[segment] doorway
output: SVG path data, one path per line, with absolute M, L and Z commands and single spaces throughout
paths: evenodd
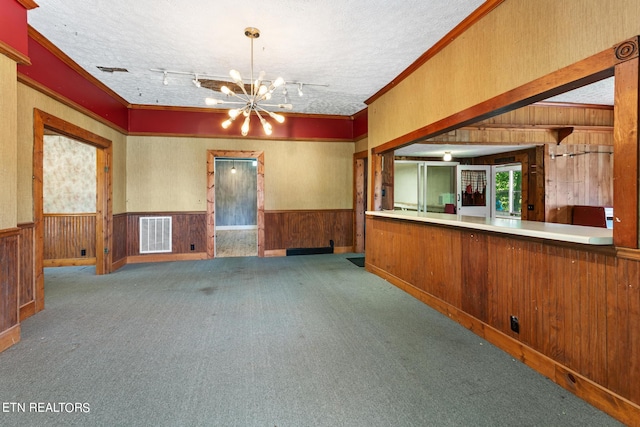
M 234 162 L 237 169 L 238 161 L 251 159 L 252 165 L 254 160 L 256 161 L 255 171 L 256 177 L 255 185 L 256 189 L 256 225 L 257 257 L 264 257 L 264 244 L 265 240 L 264 225 L 264 152 L 258 151 L 208 150 L 207 155 L 207 211 L 206 215 L 207 221 L 207 258 L 215 258 L 217 255 L 216 248 L 217 244 L 216 219 L 216 212 L 218 208 L 218 204 L 224 202 L 216 200 L 216 173 L 222 173 L 216 170 L 216 159 L 223 160 L 231 160 L 233 168 Z M 229 173 L 231 173 L 231 168 L 229 168 Z
M 45 133 L 54 133 L 96 147 L 96 201 L 95 224 L 95 250 L 96 266 L 95 270 L 97 275 L 106 274 L 112 272 L 111 257 L 112 227 L 112 172 L 111 168 L 112 150 L 112 145 L 111 141 L 38 109 L 34 109 L 33 190 L 34 218 L 34 271 L 31 294 L 34 299 L 23 303 L 20 308 L 20 319 L 22 320 L 44 309 L 44 269 L 43 265 L 44 253 L 44 242 L 43 161 L 44 139 Z
M 215 257 L 236 257 L 257 256 L 257 159 L 245 158 L 224 158 L 220 157 L 215 159 L 214 167 L 216 208 L 215 213 L 215 243 Z

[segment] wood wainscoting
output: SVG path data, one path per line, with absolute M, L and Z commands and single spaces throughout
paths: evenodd
M 143 213 L 128 213 L 126 220 L 126 243 L 127 263 L 153 262 L 206 259 L 207 248 L 206 243 L 207 230 L 206 223 L 206 212 L 147 212 Z M 172 217 L 172 253 L 147 254 L 140 254 L 139 231 L 140 217 L 167 216 Z M 114 241 L 121 241 L 120 236 L 115 236 L 116 228 L 114 224 Z M 122 223 L 118 227 L 118 231 L 122 232 Z
M 640 419 L 640 287 L 640 260 L 618 256 L 613 248 L 561 243 L 415 222 L 367 216 L 366 268 L 397 286 L 491 342 L 575 394 L 627 424 L 637 426 Z M 511 316 L 518 317 L 519 334 L 511 329 Z
M 49 213 L 44 215 L 44 254 L 43 267 L 86 265 L 95 265 L 96 261 L 96 213 Z
M 19 295 L 19 279 L 20 269 L 19 250 L 20 228 L 0 230 L 0 352 L 20 341 Z
M 112 250 L 112 272 L 127 264 L 127 246 L 128 238 L 127 231 L 128 215 L 124 213 L 113 215 L 113 235 L 111 252 Z
M 19 248 L 20 265 L 19 290 L 19 304 L 20 312 L 19 314 L 20 322 L 36 313 L 36 296 L 35 263 L 35 250 L 34 246 L 35 232 L 35 223 L 23 223 L 17 225 L 20 231 Z
M 338 253 L 353 252 L 353 221 L 354 211 L 350 209 L 337 209 L 335 210 L 303 210 L 265 211 L 265 256 L 282 256 L 286 254 L 286 250 L 292 248 L 318 248 L 330 246 L 330 240 L 334 240 L 334 252 Z

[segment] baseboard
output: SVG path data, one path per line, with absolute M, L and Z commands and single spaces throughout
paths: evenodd
M 286 256 L 286 249 L 277 249 L 275 250 L 265 250 L 264 253 L 264 257 L 282 257 Z
M 353 246 L 347 246 L 343 247 L 334 247 L 334 253 L 338 254 L 347 253 L 352 253 L 354 250 Z
M 594 406 L 622 422 L 628 425 L 639 425 L 640 415 L 640 406 L 589 379 L 530 347 L 444 301 L 379 268 L 365 261 L 366 270 L 377 275 L 470 330 L 514 357 L 567 390 Z
M 30 317 L 36 313 L 36 307 L 35 300 L 33 300 L 21 306 L 20 305 L 19 314 L 19 318 L 20 322 L 21 322 L 27 318 Z
M 20 341 L 20 335 L 21 329 L 20 324 L 18 324 L 0 333 L 0 352 L 1 352 L 12 346 Z
M 81 266 L 96 265 L 96 257 L 84 257 L 82 258 L 77 258 L 57 259 L 43 260 L 43 267 L 51 267 L 74 266 Z
M 287 249 L 277 249 L 273 250 L 264 250 L 264 257 L 274 257 L 287 256 Z M 345 253 L 349 253 L 353 252 L 353 246 L 347 246 L 343 247 L 333 247 L 333 253 L 338 254 Z
M 121 268 L 127 264 L 127 258 L 125 257 L 112 263 L 112 266 L 111 270 L 112 272 L 117 270 Z
M 208 259 L 206 252 L 198 252 L 196 253 L 168 254 L 154 254 L 148 255 L 128 256 L 126 259 L 126 264 L 162 262 L 177 261 L 200 260 Z

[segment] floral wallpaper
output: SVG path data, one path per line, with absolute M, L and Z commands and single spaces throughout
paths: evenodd
M 44 213 L 92 213 L 96 211 L 96 148 L 86 144 L 61 136 L 45 135 L 43 163 L 44 177 L 43 187 Z

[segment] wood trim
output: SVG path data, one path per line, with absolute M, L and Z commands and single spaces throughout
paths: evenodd
M 284 257 L 288 255 L 286 249 L 277 249 L 275 250 L 265 250 L 265 257 Z M 350 253 L 354 251 L 354 248 L 351 246 L 344 247 L 334 247 L 334 253 L 337 254 Z
M 35 1 L 31 0 L 16 0 L 18 3 L 22 5 L 25 9 L 30 10 L 39 7 L 39 6 Z
M 66 65 L 85 79 L 117 101 L 125 107 L 129 107 L 130 105 L 126 100 L 81 67 L 67 55 L 39 32 L 29 25 L 28 28 L 28 36 L 41 45 Z
M 20 305 L 19 312 L 20 320 L 22 321 L 27 318 L 33 316 L 36 312 L 36 304 L 35 300 L 33 300 L 21 306 Z
M 273 214 L 296 213 L 310 213 L 321 212 L 319 213 L 326 212 L 326 213 L 333 212 L 352 212 L 352 209 L 296 209 L 298 210 L 269 210 L 265 211 L 265 214 Z
M 95 216 L 95 212 L 85 212 L 81 213 L 45 213 L 44 216 L 47 217 L 80 217 L 91 216 Z
M 286 249 L 279 249 L 275 250 L 265 250 L 265 257 L 282 257 L 286 256 Z
M 369 105 L 376 100 L 392 89 L 441 51 L 485 16 L 506 0 L 487 0 L 449 32 L 441 39 L 415 61 L 397 77 L 372 96 L 365 101 L 365 104 Z
M 59 259 L 43 260 L 43 267 L 51 267 L 74 266 L 83 266 L 96 265 L 96 257 L 88 257 L 86 258 L 73 258 Z
M 127 257 L 125 257 L 121 259 L 114 262 L 113 262 L 111 270 L 113 272 L 123 267 L 127 264 Z
M 640 113 L 639 99 L 640 81 L 640 59 L 636 57 L 620 64 L 615 67 L 614 112 L 614 143 L 615 165 L 613 169 L 614 195 L 614 228 L 613 233 L 614 245 L 630 248 L 638 248 L 638 224 L 639 210 L 638 205 L 639 153 L 638 146 L 639 142 L 638 117 Z
M 20 341 L 21 329 L 20 323 L 0 333 L 0 352 L 1 352 L 12 346 Z
M 214 138 L 220 138 L 232 140 L 245 140 L 249 137 L 244 137 L 239 134 L 235 135 L 200 134 L 190 133 L 157 132 L 132 132 L 123 130 L 122 132 L 129 136 L 141 136 L 164 137 L 197 138 L 205 138 L 209 139 Z M 277 137 L 255 136 L 250 139 L 280 141 L 284 139 L 289 142 L 300 141 L 313 143 L 314 142 L 324 143 L 328 142 L 333 143 L 354 143 L 353 139 L 339 138 L 323 138 L 301 137 Z
M 38 109 L 33 109 L 40 117 L 44 127 L 57 133 L 67 137 L 87 144 L 100 149 L 105 149 L 111 147 L 111 140 L 96 134 L 50 114 Z
M 362 151 L 354 153 L 353 157 L 355 158 L 353 159 L 368 159 L 369 152 L 367 151 L 369 150 L 362 150 Z
M 185 215 L 199 215 L 206 214 L 206 211 L 148 211 L 146 212 L 129 212 L 117 215 L 138 216 L 164 216 Z
M 575 103 L 562 102 L 548 101 L 538 101 L 531 105 L 536 106 L 554 107 L 569 108 L 594 109 L 607 110 L 613 110 L 614 107 L 611 105 L 595 104 Z
M 365 261 L 366 270 L 383 278 L 404 291 L 498 347 L 577 396 L 621 421 L 629 425 L 634 425 L 640 417 L 640 406 L 605 388 L 574 371 L 487 324 L 458 309 L 454 306 L 419 289 L 407 282 Z
M 617 247 L 616 250 L 616 257 L 623 259 L 626 259 L 636 261 L 640 261 L 640 250 L 638 249 L 621 247 Z
M 569 125 L 541 124 L 528 125 L 518 124 L 514 124 L 510 125 L 506 124 L 501 124 L 482 123 L 478 124 L 468 125 L 457 129 L 464 130 L 501 131 L 505 130 L 512 131 L 544 131 L 566 129 L 571 128 L 573 132 L 593 132 L 612 133 L 614 128 L 613 126 L 591 126 Z
M 334 247 L 334 254 L 338 254 L 351 253 L 354 251 L 354 247 L 352 246 L 341 246 L 337 247 Z
M 7 229 L 4 229 L 0 230 L 0 239 L 9 237 L 19 235 L 20 231 L 20 228 L 11 228 Z
M 207 253 L 202 252 L 198 253 L 164 254 L 157 254 L 128 256 L 125 263 L 130 264 L 156 262 L 186 261 L 191 260 L 203 260 L 208 259 Z
M 253 158 L 257 159 L 257 222 L 258 233 L 257 237 L 258 253 L 258 257 L 264 257 L 265 246 L 264 189 L 264 151 L 247 151 L 225 150 L 207 150 L 207 157 L 207 234 L 206 232 L 207 258 L 215 258 L 215 157 L 236 158 Z
M 614 66 L 620 61 L 616 58 L 613 48 L 599 53 L 523 85 L 423 127 L 396 138 L 372 149 L 374 154 L 378 154 L 393 150 L 409 144 L 419 139 L 431 138 L 442 134 L 474 123 L 548 98 L 595 82 L 614 75 Z
M 365 213 L 367 209 L 367 191 L 368 169 L 368 151 L 364 150 L 353 155 L 353 221 L 353 242 L 354 252 L 361 253 L 365 251 Z
M 36 108 L 34 108 L 33 129 L 34 138 L 33 149 L 33 166 L 34 232 L 34 270 L 36 313 L 44 309 L 44 277 L 43 273 L 44 247 L 43 158 L 45 128 L 80 142 L 96 147 L 97 151 L 96 172 L 96 274 L 108 274 L 112 267 L 111 257 L 112 227 L 112 173 L 111 161 L 112 155 L 112 144 L 110 140 Z
M 172 106 L 162 105 L 136 104 L 129 104 L 129 108 L 133 110 L 151 110 L 189 112 L 211 113 L 212 109 L 209 107 Z M 292 117 L 314 118 L 325 119 L 353 120 L 353 116 L 321 114 L 290 113 L 279 113 L 287 118 Z M 227 110 L 218 110 L 222 113 Z
M 57 101 L 66 106 L 99 122 L 104 125 L 125 135 L 129 134 L 127 130 L 100 116 L 87 108 L 84 107 L 52 90 L 29 77 L 19 72 L 17 73 L 17 81 Z
M 26 65 L 32 65 L 29 57 L 23 53 L 11 46 L 0 40 L 0 54 L 4 55 L 19 64 Z

